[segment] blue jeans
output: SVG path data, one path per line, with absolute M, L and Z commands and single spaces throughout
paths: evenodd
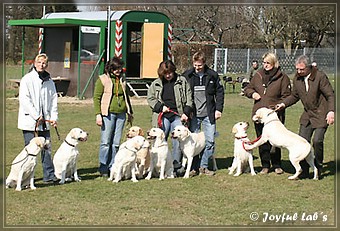
M 41 158 L 43 170 L 43 181 L 47 181 L 55 179 L 53 161 L 52 163 L 51 150 L 51 146 L 50 144 L 48 150 L 44 150 L 44 148 L 41 152 Z M 25 146 L 29 144 L 29 143 L 35 136 L 34 132 L 33 131 L 29 131 L 23 130 L 23 134 L 24 138 Z M 38 135 L 39 137 L 43 137 L 47 140 L 51 141 L 50 135 L 50 131 L 48 130 L 46 131 L 38 131 Z
M 196 133 L 200 132 L 201 128 L 203 132 L 204 132 L 206 141 L 206 145 L 201 158 L 200 167 L 203 168 L 208 168 L 209 159 L 211 158 L 214 153 L 215 145 L 215 140 L 216 124 L 211 124 L 208 116 L 204 117 L 193 117 L 190 123 L 190 131 Z
M 113 164 L 116 153 L 119 147 L 126 118 L 126 112 L 117 114 L 115 113 L 109 113 L 108 116 L 103 116 L 103 123 L 101 127 L 101 137 L 99 151 L 99 172 L 102 174 L 108 174 L 109 170 Z
M 164 117 L 162 119 L 162 125 L 163 123 L 162 130 L 164 131 L 165 135 L 165 139 L 168 140 L 168 137 L 169 135 L 174 129 L 177 125 L 182 125 L 182 123 L 179 116 L 173 116 L 169 119 Z M 177 139 L 172 139 L 172 152 L 173 160 L 179 162 L 177 163 L 181 164 L 182 158 L 181 152 L 180 150 L 179 143 Z M 174 166 L 176 168 L 181 166 Z

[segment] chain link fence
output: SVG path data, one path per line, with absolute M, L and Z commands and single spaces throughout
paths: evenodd
M 258 60 L 261 65 L 262 55 L 268 51 L 268 49 L 236 49 L 220 48 L 216 48 L 214 52 L 214 70 L 218 72 L 220 75 L 224 75 L 227 73 L 247 73 L 251 67 L 252 60 Z M 298 56 L 302 55 L 306 55 L 310 57 L 311 61 L 315 61 L 319 69 L 329 74 L 335 74 L 336 66 L 336 54 L 334 48 L 306 48 L 302 49 L 293 50 L 289 56 L 284 49 L 275 49 L 274 52 L 278 57 L 281 68 L 286 74 L 291 74 L 295 73 L 295 60 Z

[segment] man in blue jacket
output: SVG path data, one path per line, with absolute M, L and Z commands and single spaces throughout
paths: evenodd
M 190 132 L 198 132 L 202 129 L 204 131 L 206 142 L 206 146 L 201 157 L 199 169 L 199 174 L 214 175 L 216 172 L 208 170 L 208 165 L 209 159 L 213 156 L 215 147 L 216 120 L 218 120 L 222 116 L 224 101 L 224 88 L 217 73 L 211 69 L 206 65 L 206 60 L 204 52 L 199 51 L 194 54 L 192 59 L 193 63 L 193 67 L 183 73 L 191 87 L 191 89 L 193 96 L 194 106 L 193 115 L 190 122 Z M 195 167 L 192 168 L 196 171 Z

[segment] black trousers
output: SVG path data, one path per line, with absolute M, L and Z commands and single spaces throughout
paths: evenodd
M 321 173 L 322 169 L 322 165 L 324 157 L 324 137 L 328 127 L 317 128 L 313 128 L 310 123 L 306 126 L 300 124 L 299 135 L 306 139 L 308 142 L 312 144 L 312 148 L 314 149 L 315 160 L 315 164 Z M 309 167 L 308 163 L 304 160 L 300 162 L 303 172 L 303 174 L 308 174 L 309 172 Z
M 259 147 L 259 153 L 261 161 L 262 168 L 270 168 L 271 166 L 274 168 L 281 168 L 281 149 L 276 147 L 272 147 L 272 145 L 268 142 L 267 142 L 260 146 Z M 260 123 L 254 123 L 256 134 L 258 138 L 261 134 L 262 136 L 262 132 L 264 125 L 265 124 Z

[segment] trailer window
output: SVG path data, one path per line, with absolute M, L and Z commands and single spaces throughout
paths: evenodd
M 141 50 L 141 31 L 131 31 L 130 34 L 130 39 L 129 52 L 132 53 L 139 53 Z

